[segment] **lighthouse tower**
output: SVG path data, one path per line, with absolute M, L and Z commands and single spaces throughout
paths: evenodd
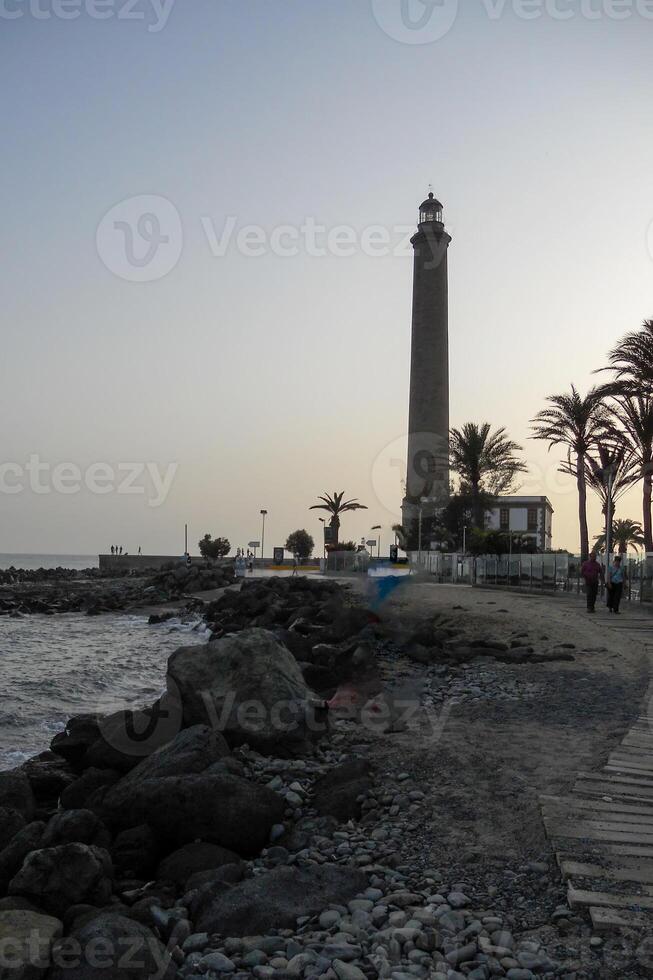
M 411 240 L 414 250 L 414 268 L 410 392 L 406 494 L 402 507 L 404 527 L 411 525 L 422 511 L 424 517 L 433 517 L 436 510 L 446 503 L 449 493 L 449 364 L 448 341 L 448 249 L 451 239 L 444 228 L 442 204 L 432 194 L 420 205 L 418 230 Z

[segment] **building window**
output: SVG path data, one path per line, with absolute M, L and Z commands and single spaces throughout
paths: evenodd
M 510 513 L 509 508 L 500 508 L 500 530 L 509 530 L 510 526 Z
M 538 512 L 536 508 L 529 508 L 528 511 L 527 525 L 529 531 L 536 531 L 538 528 Z

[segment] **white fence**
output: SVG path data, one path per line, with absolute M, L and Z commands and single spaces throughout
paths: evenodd
M 580 594 L 584 588 L 584 583 L 580 574 L 581 562 L 578 557 L 561 554 L 483 556 L 474 558 L 455 554 L 443 554 L 423 551 L 411 553 L 409 557 L 412 571 L 431 574 L 438 582 L 453 584 L 469 584 L 479 586 L 494 586 L 534 591 L 568 592 Z M 626 574 L 624 597 L 632 601 L 653 601 L 653 560 L 628 559 L 625 564 Z

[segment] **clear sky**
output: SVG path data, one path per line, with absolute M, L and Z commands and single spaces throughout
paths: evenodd
M 529 422 L 549 393 L 588 383 L 616 338 L 653 314 L 653 131 L 651 115 L 653 4 L 644 0 L 505 0 L 430 1 L 396 0 L 71 0 L 0 0 L 3 166 L 1 293 L 3 312 L 1 387 L 3 490 L 0 494 L 0 551 L 96 552 L 118 542 L 130 551 L 178 552 L 187 520 L 193 544 L 203 533 L 226 534 L 236 547 L 260 536 L 260 508 L 269 509 L 266 544 L 282 544 L 288 532 L 304 525 L 318 537 L 318 514 L 307 510 L 319 492 L 344 489 L 370 506 L 343 521 L 343 536 L 357 538 L 382 523 L 386 542 L 400 513 L 400 468 L 388 464 L 407 426 L 412 265 L 404 240 L 431 182 L 442 201 L 453 240 L 450 251 L 452 423 L 488 420 L 522 442 L 532 472 L 522 492 L 549 494 L 555 506 L 555 545 L 578 547 L 574 483 L 555 475 L 557 457 L 528 439 Z M 172 476 L 169 492 L 157 492 L 151 474 Z M 637 495 L 622 508 L 622 516 L 641 517 Z M 130 494 L 120 464 L 135 464 Z M 592 508 L 592 534 L 599 531 L 599 510 Z

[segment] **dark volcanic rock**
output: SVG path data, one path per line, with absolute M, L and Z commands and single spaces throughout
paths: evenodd
M 247 742 L 263 752 L 302 751 L 312 734 L 309 723 L 313 694 L 306 684 L 296 660 L 271 632 L 259 629 L 249 629 L 234 635 L 229 635 L 204 647 L 180 648 L 170 658 L 168 664 L 168 682 L 178 691 L 182 701 L 185 725 L 209 724 L 223 732 L 231 745 Z
M 195 930 L 199 932 L 218 933 L 226 936 L 263 935 L 274 929 L 295 927 L 297 917 L 316 915 L 333 903 L 343 905 L 366 887 L 367 879 L 363 873 L 353 868 L 325 864 L 304 869 L 281 867 L 231 887 L 225 886 L 220 894 L 201 893 L 194 909 Z
M 34 851 L 27 855 L 21 869 L 11 881 L 9 888 L 11 894 L 23 896 L 48 912 L 60 916 L 72 905 L 83 903 L 102 905 L 108 901 L 111 895 L 112 864 L 109 854 L 103 849 L 77 843 L 73 843 Z
M 123 773 L 129 772 L 145 758 L 166 744 L 177 735 L 181 727 L 181 713 L 178 698 L 165 696 L 149 707 L 137 710 L 125 709 L 107 716 L 83 715 L 69 719 L 65 730 L 54 737 L 51 743 L 52 751 L 65 759 L 76 772 L 80 773 L 89 768 L 104 770 L 116 770 Z
M 282 820 L 285 806 L 282 797 L 265 787 L 229 774 L 202 774 L 204 775 L 172 776 L 145 780 L 124 786 L 121 782 L 106 793 L 100 812 L 112 825 L 125 827 L 148 824 L 161 844 L 172 848 L 198 839 L 219 844 L 246 856 L 257 854 L 268 841 L 271 827 Z
M 351 638 L 370 625 L 380 622 L 378 615 L 369 610 L 359 607 L 344 607 L 335 617 L 331 624 L 327 628 L 329 639 L 338 642 Z
M 51 809 L 55 808 L 62 793 L 75 779 L 75 775 L 68 763 L 55 753 L 46 751 L 28 760 L 20 767 L 20 771 L 26 775 L 30 783 L 38 807 L 44 809 Z
M 149 878 L 153 874 L 159 859 L 160 850 L 152 831 L 147 825 L 140 825 L 121 832 L 115 837 L 111 850 L 111 854 L 116 871 L 120 876 L 128 878 Z
M 80 809 L 59 811 L 51 818 L 44 831 L 41 844 L 41 848 L 50 848 L 61 844 L 74 843 L 82 843 L 106 848 L 110 842 L 110 835 L 96 814 L 89 810 Z
M 45 827 L 43 822 L 35 821 L 22 828 L 13 838 L 9 844 L 0 852 L 0 894 L 5 895 L 10 881 L 22 865 L 24 859 L 30 852 L 39 849 Z
M 105 912 L 85 922 L 71 933 L 71 939 L 82 951 L 81 962 L 67 967 L 56 965 L 49 973 L 48 980 L 144 980 L 155 977 L 159 980 L 166 980 L 173 977 L 175 972 L 163 945 L 148 928 L 133 919 L 114 912 Z M 97 954 L 101 948 L 102 956 Z
M 196 842 L 187 845 L 169 855 L 159 865 L 156 876 L 158 881 L 172 881 L 175 885 L 183 886 L 194 873 L 201 872 L 209 873 L 224 866 L 241 863 L 238 855 L 227 849 L 215 844 Z
M 201 889 L 205 897 L 209 890 L 214 894 L 218 894 L 225 884 L 233 885 L 244 879 L 246 865 L 239 859 L 239 863 L 228 864 L 216 869 L 205 871 L 198 871 L 191 875 L 185 883 L 185 887 L 188 892 Z
M 17 810 L 13 808 L 2 806 L 0 809 L 0 851 L 6 847 L 20 830 L 26 826 L 25 816 Z
M 29 910 L 12 909 L 0 911 L 0 948 L 3 952 L 0 974 L 4 980 L 38 980 L 46 971 L 53 942 L 61 936 L 63 930 L 62 923 L 57 919 Z
M 173 740 L 144 759 L 124 777 L 120 784 L 122 790 L 143 780 L 182 775 L 199 774 L 222 759 L 232 754 L 222 734 L 204 725 L 196 725 L 179 733 Z
M 67 722 L 64 731 L 54 736 L 51 742 L 51 751 L 64 758 L 76 771 L 84 768 L 83 763 L 84 758 L 89 748 L 100 736 L 100 731 L 97 716 L 90 714 L 71 717 Z
M 78 809 L 83 808 L 87 801 L 99 788 L 112 786 L 120 780 L 122 774 L 115 770 L 98 769 L 91 767 L 64 789 L 61 795 L 61 804 L 67 809 Z
M 28 821 L 34 817 L 35 805 L 34 795 L 29 780 L 25 774 L 19 770 L 0 771 L 0 806 L 18 811 Z
M 316 781 L 314 786 L 313 805 L 320 815 L 336 817 L 341 823 L 351 819 L 359 819 L 361 815 L 361 803 L 358 798 L 368 792 L 372 785 L 370 764 L 365 759 L 350 759 L 338 766 Z

